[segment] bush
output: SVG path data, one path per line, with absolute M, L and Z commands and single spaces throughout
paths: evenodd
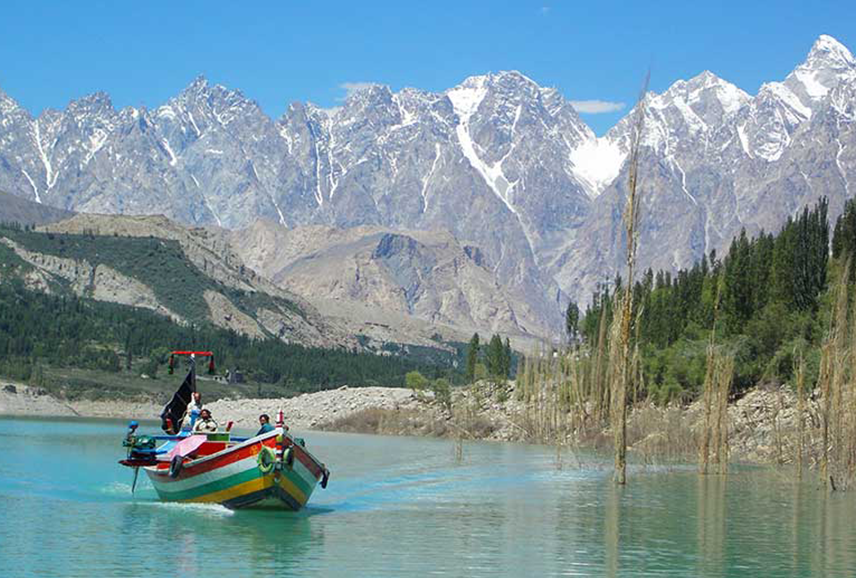
M 435 396 L 435 400 L 447 411 L 451 412 L 452 406 L 452 398 L 451 385 L 447 379 L 443 378 L 440 378 L 433 381 L 431 388 Z
M 407 388 L 411 389 L 418 394 L 425 390 L 429 383 L 427 379 L 418 371 L 409 371 L 405 377 L 405 383 Z

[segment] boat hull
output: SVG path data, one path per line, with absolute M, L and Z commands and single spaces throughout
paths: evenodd
M 144 468 L 161 500 L 174 502 L 217 503 L 230 508 L 273 508 L 291 510 L 298 510 L 304 506 L 324 474 L 324 467 L 300 445 L 293 444 L 290 437 L 285 436 L 285 446 L 291 448 L 291 458 L 275 464 L 272 470 L 265 472 L 259 463 L 258 456 L 264 446 L 275 449 L 278 432 L 268 434 L 204 457 L 186 462 L 175 477 L 170 476 L 168 462 Z

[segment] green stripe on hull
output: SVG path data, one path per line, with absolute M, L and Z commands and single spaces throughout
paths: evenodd
M 243 483 L 263 477 L 261 471 L 256 467 L 252 467 L 242 472 L 224 477 L 220 479 L 183 490 L 169 492 L 169 483 L 155 483 L 155 489 L 162 499 L 170 501 L 182 501 L 193 500 L 205 495 L 225 490 Z M 284 467 L 281 471 L 281 475 L 289 480 L 308 498 L 314 489 L 314 485 L 310 486 L 299 473 Z
M 228 476 L 212 482 L 201 484 L 189 489 L 172 492 L 168 490 L 168 484 L 158 485 L 155 486 L 158 493 L 163 499 L 173 501 L 182 501 L 194 499 L 206 494 L 228 489 L 239 484 L 260 478 L 263 474 L 256 468 L 251 468 L 239 473 Z

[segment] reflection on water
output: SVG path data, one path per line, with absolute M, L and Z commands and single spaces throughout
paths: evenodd
M 725 492 L 728 478 L 720 475 L 699 475 L 697 479 L 696 495 L 697 509 L 697 550 L 699 551 L 697 573 L 701 575 L 722 575 L 724 570 L 724 552 L 726 508 Z
M 436 575 L 456 576 L 850 576 L 856 565 L 855 494 L 829 494 L 808 478 L 800 485 L 788 474 L 757 468 L 737 468 L 727 477 L 697 475 L 693 466 L 664 469 L 631 467 L 628 487 L 616 487 L 611 480 L 610 460 L 581 454 L 581 467 L 558 467 L 555 448 L 504 444 L 467 444 L 462 462 L 456 460 L 452 441 L 313 433 L 305 435 L 310 446 L 334 472 L 328 489 L 315 492 L 308 508 L 298 513 L 231 511 L 216 505 L 161 504 L 143 475 L 135 495 L 130 494 L 131 472 L 118 466 L 123 424 L 77 420 L 50 424 L 32 420 L 0 420 L 0 576 L 178 575 L 377 576 Z

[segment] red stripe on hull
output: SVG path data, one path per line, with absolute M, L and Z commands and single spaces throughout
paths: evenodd
M 164 462 L 164 466 L 159 464 L 158 473 L 163 470 L 164 479 L 161 481 L 168 482 L 178 481 L 214 470 L 244 459 L 255 456 L 259 451 L 262 445 L 273 447 L 275 443 L 275 436 L 271 438 L 234 450 L 217 457 L 198 463 L 189 462 L 185 464 L 177 478 L 168 477 L 169 462 Z
M 297 444 L 292 445 L 295 458 L 301 462 L 317 480 L 321 478 L 322 474 L 321 469 L 315 461 L 304 451 L 302 447 Z
M 263 440 L 232 451 L 200 463 L 193 463 L 197 460 L 186 462 L 176 479 L 168 476 L 169 462 L 160 462 L 157 467 L 158 471 L 163 477 L 162 481 L 167 483 L 182 480 L 214 470 L 244 459 L 257 455 L 262 445 L 275 448 L 276 444 L 276 436 L 272 436 Z M 320 480 L 323 474 L 322 470 L 319 466 L 307 453 L 301 446 L 292 443 L 287 437 L 283 445 L 292 447 L 294 459 L 299 460 L 307 469 L 316 480 Z

